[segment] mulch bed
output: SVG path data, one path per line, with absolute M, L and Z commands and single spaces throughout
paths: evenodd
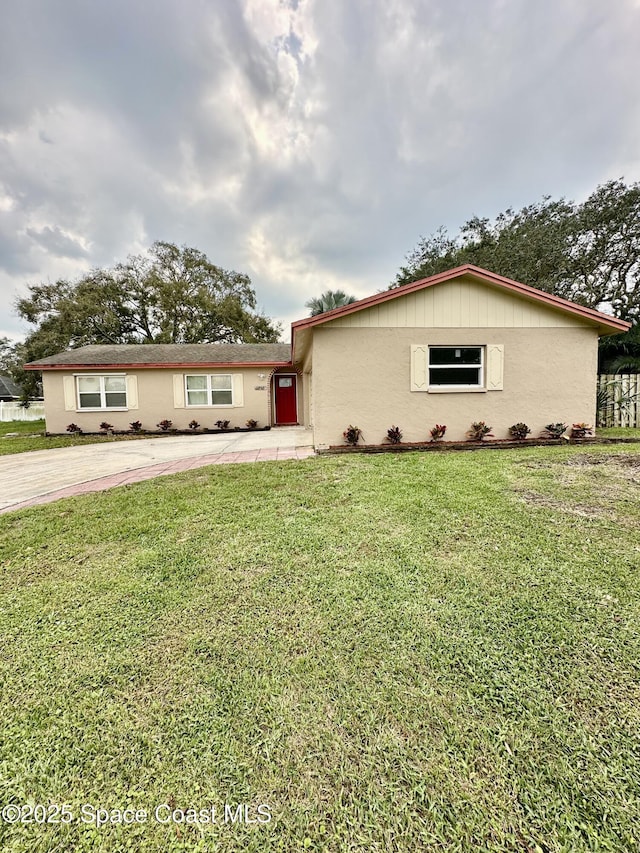
M 397 444 L 358 445 L 354 446 L 346 445 L 330 446 L 327 450 L 317 451 L 319 453 L 343 454 L 356 453 L 398 453 L 414 451 L 468 451 L 486 449 L 502 449 L 544 446 L 577 445 L 596 445 L 634 443 L 640 442 L 640 438 L 600 438 L 596 436 L 579 439 L 553 439 L 537 438 L 520 440 L 508 439 L 495 439 L 480 441 L 470 441 L 454 442 L 450 441 L 422 442 L 404 442 Z

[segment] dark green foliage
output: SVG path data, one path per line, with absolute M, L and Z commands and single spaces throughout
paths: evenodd
M 401 443 L 403 435 L 401 429 L 397 426 L 392 426 L 387 430 L 386 437 L 386 441 L 392 444 L 397 444 Z
M 157 240 L 144 255 L 133 256 L 111 269 L 95 269 L 75 281 L 62 280 L 30 286 L 28 296 L 17 301 L 17 314 L 35 327 L 23 344 L 17 345 L 10 355 L 16 366 L 12 375 L 33 396 L 39 376 L 21 370 L 21 365 L 64 350 L 89 344 L 255 342 L 277 342 L 282 328 L 256 310 L 256 296 L 248 276 L 216 266 L 200 250 Z
M 568 426 L 568 425 L 560 422 L 556 422 L 558 423 L 549 424 L 545 426 L 543 435 L 550 438 L 560 438 L 565 432 Z
M 320 297 L 309 299 L 304 306 L 310 309 L 310 316 L 315 316 L 345 305 L 357 302 L 356 297 L 347 294 L 341 290 L 332 291 L 327 289 Z
M 524 440 L 531 432 L 530 428 L 523 422 L 519 422 L 509 427 L 509 433 L 511 437 L 520 440 Z
M 486 425 L 486 424 L 483 420 L 478 422 L 473 422 L 467 434 L 470 441 L 481 441 L 486 437 L 493 437 L 491 431 L 492 427 Z
M 625 185 L 621 179 L 600 185 L 583 204 L 547 197 L 518 211 L 509 208 L 492 220 L 475 216 L 464 224 L 457 235 L 451 238 L 443 227 L 430 237 L 421 238 L 416 248 L 409 254 L 392 287 L 397 287 L 464 264 L 470 263 L 589 307 L 610 310 L 616 317 L 637 322 L 640 318 L 640 183 Z
M 352 446 L 357 445 L 360 439 L 363 438 L 361 429 L 356 426 L 349 425 L 347 429 L 343 432 L 343 437 L 346 443 Z

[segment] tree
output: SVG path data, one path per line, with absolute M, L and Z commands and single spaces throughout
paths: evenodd
M 315 316 L 336 308 L 356 302 L 356 297 L 347 294 L 341 290 L 332 291 L 328 290 L 316 298 L 312 298 L 305 303 L 305 307 L 310 309 L 310 316 Z
M 256 310 L 256 297 L 248 276 L 216 266 L 199 250 L 162 241 L 153 244 L 146 254 L 134 256 L 110 269 L 95 269 L 74 282 L 60 280 L 53 284 L 30 285 L 28 296 L 17 301 L 17 313 L 35 327 L 23 343 L 16 347 L 15 356 L 20 363 L 37 360 L 64 350 L 90 344 L 104 344 L 277 342 L 282 328 Z M 39 377 L 17 366 L 12 375 L 33 395 Z
M 474 264 L 586 306 L 610 312 L 630 322 L 640 322 L 640 182 L 627 186 L 620 180 L 600 185 L 583 204 L 548 198 L 517 211 L 509 209 L 497 216 L 494 222 L 486 218 L 474 217 L 464 224 L 454 238 L 442 227 L 430 237 L 420 239 L 417 246 L 409 255 L 391 287 L 397 287 L 466 263 Z
M 29 296 L 18 301 L 17 310 L 20 316 L 37 327 L 27 338 L 26 345 L 37 357 L 88 344 L 161 343 L 272 342 L 279 340 L 281 327 L 255 311 L 256 298 L 247 275 L 219 268 L 198 250 L 165 242 L 155 242 L 145 255 L 133 256 L 109 270 L 94 270 L 73 283 L 62 279 L 54 284 L 31 285 Z

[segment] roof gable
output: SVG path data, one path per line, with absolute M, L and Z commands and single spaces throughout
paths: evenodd
M 385 291 L 314 317 L 306 318 L 292 324 L 293 335 L 315 326 L 330 323 L 368 309 L 374 308 L 442 284 L 463 278 L 522 299 L 533 304 L 564 315 L 578 322 L 597 327 L 600 334 L 608 334 L 628 330 L 630 324 L 611 316 L 572 302 L 471 265 L 465 265 L 395 289 Z

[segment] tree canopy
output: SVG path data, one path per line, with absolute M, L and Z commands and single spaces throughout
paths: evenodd
M 305 303 L 305 307 L 310 309 L 310 316 L 315 316 L 344 305 L 350 304 L 356 301 L 356 297 L 347 294 L 341 290 L 327 290 L 318 297 L 312 298 Z
M 453 238 L 443 227 L 429 237 L 422 237 L 415 248 L 409 255 L 391 287 L 397 287 L 457 266 L 470 263 L 586 306 L 606 311 L 634 323 L 640 322 L 640 183 L 626 185 L 621 179 L 600 185 L 582 204 L 549 197 L 516 211 L 510 208 L 498 215 L 494 221 L 476 216 L 467 221 Z
M 282 328 L 256 310 L 256 296 L 247 275 L 215 266 L 200 250 L 158 240 L 145 254 L 132 256 L 110 269 L 95 269 L 75 281 L 60 280 L 56 282 L 29 286 L 29 295 L 17 301 L 17 313 L 35 327 L 23 343 L 15 348 L 15 360 L 34 360 L 67 349 L 90 344 L 256 342 L 277 342 Z M 15 377 L 29 386 L 28 374 L 16 376 L 18 369 L 13 371 Z

